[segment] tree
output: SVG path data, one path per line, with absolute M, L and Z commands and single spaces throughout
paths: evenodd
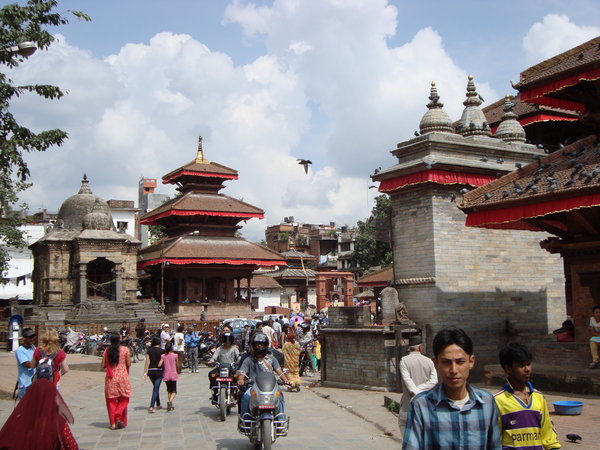
M 6 246 L 17 247 L 24 247 L 25 243 L 21 232 L 18 227 L 23 222 L 19 215 L 12 213 L 18 201 L 19 193 L 31 186 L 27 181 L 30 174 L 23 156 L 24 152 L 45 151 L 54 146 L 60 146 L 67 138 L 67 133 L 58 129 L 35 132 L 19 124 L 10 111 L 10 103 L 12 99 L 27 93 L 33 93 L 48 99 L 60 99 L 64 94 L 59 87 L 50 85 L 15 85 L 3 69 L 0 76 L 0 239 Z M 29 0 L 24 7 L 14 3 L 0 8 L 0 64 L 3 68 L 14 69 L 23 62 L 23 57 L 16 51 L 23 42 L 33 43 L 38 50 L 46 50 L 55 39 L 45 27 L 67 24 L 68 20 L 53 10 L 57 7 L 57 0 Z M 0 247 L 0 272 L 4 272 L 8 267 L 8 255 L 5 247 Z M 89 21 L 90 17 L 79 11 L 67 11 L 79 19 Z
M 389 236 L 391 213 L 391 202 L 387 195 L 383 194 L 375 197 L 375 204 L 371 212 L 370 218 L 365 221 L 358 221 L 357 226 L 358 231 L 355 240 L 354 250 L 352 258 L 354 264 L 358 267 L 366 269 L 373 266 L 389 266 L 392 262 L 393 257 L 389 243 Z

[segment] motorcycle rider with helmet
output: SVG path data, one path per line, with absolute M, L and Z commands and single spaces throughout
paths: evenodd
M 234 337 L 232 332 L 224 332 L 221 337 L 222 344 L 213 354 L 207 364 L 212 365 L 219 363 L 220 365 L 227 364 L 232 366 L 237 363 L 240 357 L 239 350 L 234 344 Z M 216 383 L 216 379 L 219 368 L 217 367 L 209 372 L 208 377 L 209 375 L 210 388 L 213 393 L 212 397 L 215 402 L 217 399 L 216 392 L 213 388 Z
M 238 386 L 242 387 L 245 383 L 245 377 L 248 377 L 250 381 L 254 381 L 257 374 L 261 372 L 273 372 L 281 377 L 286 386 L 290 384 L 286 374 L 282 370 L 280 365 L 276 358 L 271 355 L 267 354 L 269 342 L 268 338 L 263 332 L 256 332 L 252 338 L 251 342 L 252 354 L 245 359 L 238 370 Z M 239 417 L 243 417 L 249 411 L 250 391 L 248 388 L 241 397 Z M 282 394 L 280 404 L 280 413 L 284 413 L 284 400 Z
M 299 344 L 300 342 L 301 349 L 306 351 L 308 355 L 313 371 L 317 371 L 314 362 L 313 354 L 311 346 L 314 340 L 313 332 L 312 332 L 310 324 L 306 323 L 301 323 L 300 327 L 302 331 L 302 335 L 299 339 Z M 313 374 L 309 376 L 314 376 Z

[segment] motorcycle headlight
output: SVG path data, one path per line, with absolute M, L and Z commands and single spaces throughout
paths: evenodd
M 262 404 L 266 404 L 273 403 L 274 401 L 274 396 L 270 394 L 262 394 L 264 395 L 260 395 L 259 402 Z

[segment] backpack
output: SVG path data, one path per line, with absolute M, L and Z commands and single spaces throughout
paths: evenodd
M 42 378 L 47 379 L 52 382 L 54 381 L 54 370 L 53 363 L 57 353 L 51 354 L 53 355 L 46 356 L 43 350 L 39 349 L 41 357 L 36 368 L 32 381 Z

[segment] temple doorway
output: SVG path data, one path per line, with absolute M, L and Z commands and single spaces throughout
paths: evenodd
M 101 256 L 92 261 L 87 264 L 87 298 L 104 298 L 110 300 L 116 300 L 115 266 L 114 263 Z

